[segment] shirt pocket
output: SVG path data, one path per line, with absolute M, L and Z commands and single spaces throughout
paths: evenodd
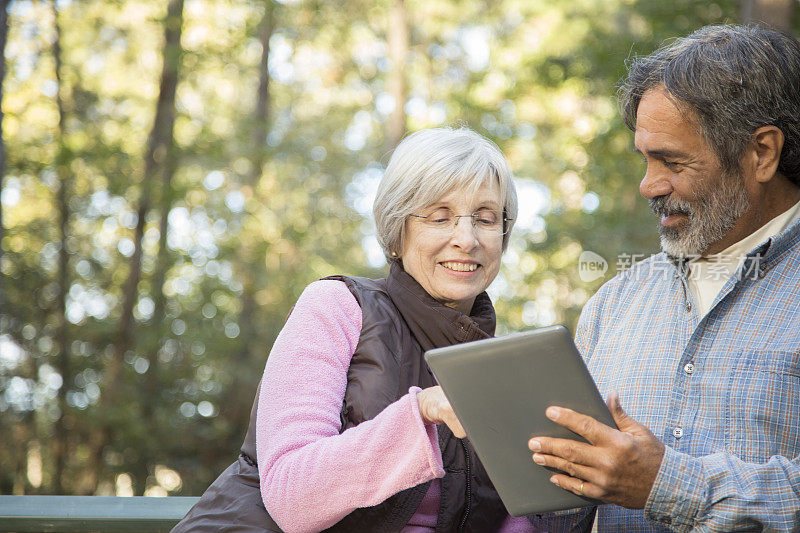
M 767 351 L 745 350 L 736 354 L 734 367 L 728 389 L 727 422 L 729 447 L 733 454 L 746 462 L 763 463 L 775 454 L 791 458 L 800 455 L 800 353 L 788 351 Z

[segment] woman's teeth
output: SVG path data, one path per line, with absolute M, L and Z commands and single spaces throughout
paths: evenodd
M 445 268 L 456 271 L 464 272 L 468 272 L 475 271 L 479 264 L 471 263 L 451 262 L 443 262 L 441 263 Z

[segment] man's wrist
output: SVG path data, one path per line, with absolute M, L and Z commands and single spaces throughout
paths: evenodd
M 666 445 L 660 467 L 652 487 L 644 508 L 645 517 L 649 520 L 654 521 L 678 530 L 691 529 L 701 504 L 703 492 L 702 473 L 702 461 L 677 451 Z

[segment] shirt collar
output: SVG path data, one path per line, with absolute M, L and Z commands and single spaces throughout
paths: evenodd
M 788 210 L 785 214 L 793 213 L 789 218 L 793 218 L 783 230 L 762 240 L 757 240 L 758 244 L 745 254 L 744 268 L 751 270 L 758 268 L 758 277 L 761 277 L 779 261 L 787 251 L 791 249 L 800 242 L 800 217 L 798 212 L 800 208 L 800 202 Z M 691 264 L 698 259 L 694 257 L 674 257 L 663 252 L 659 254 L 675 267 L 678 275 L 685 278 L 689 275 Z M 749 239 L 753 234 L 744 238 Z M 760 229 L 753 233 L 760 233 Z
M 709 257 L 720 256 L 736 256 L 741 257 L 747 255 L 748 253 L 767 241 L 772 237 L 779 234 L 791 225 L 800 215 L 800 200 L 791 207 L 782 213 L 774 217 L 757 230 L 741 239 L 724 250 Z
M 748 257 L 753 257 L 760 256 L 764 273 L 782 259 L 787 252 L 795 247 L 800 241 L 800 218 L 795 218 L 784 230 L 772 236 L 748 253 Z

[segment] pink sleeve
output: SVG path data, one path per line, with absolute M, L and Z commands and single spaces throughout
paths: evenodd
M 498 533 L 537 533 L 543 531 L 534 527 L 532 523 L 525 516 L 519 517 L 508 515 L 498 531 Z
M 317 531 L 333 525 L 356 508 L 375 505 L 397 492 L 444 475 L 435 426 L 425 426 L 419 414 L 415 387 L 373 419 L 341 432 L 340 413 L 345 391 L 350 360 L 359 340 L 361 325 L 361 308 L 343 281 L 321 280 L 309 285 L 299 299 L 270 353 L 263 376 L 257 416 L 257 457 L 262 498 L 271 516 L 286 533 Z

